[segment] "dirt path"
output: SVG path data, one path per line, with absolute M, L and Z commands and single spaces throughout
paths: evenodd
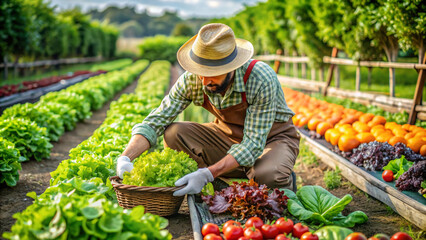
M 66 133 L 60 138 L 58 142 L 52 144 L 55 146 L 52 149 L 50 160 L 44 160 L 40 162 L 32 161 L 22 163 L 22 170 L 19 172 L 20 178 L 16 186 L 12 188 L 10 187 L 1 188 L 0 193 L 0 239 L 3 232 L 9 231 L 15 220 L 11 217 L 14 213 L 23 211 L 32 203 L 32 199 L 26 196 L 27 192 L 35 191 L 38 195 L 44 192 L 49 185 L 50 177 L 50 172 L 54 171 L 62 160 L 68 159 L 68 155 L 70 150 L 91 136 L 96 129 L 100 126 L 106 117 L 106 113 L 110 106 L 110 102 L 118 99 L 123 93 L 132 93 L 137 85 L 137 81 L 134 82 L 118 93 L 112 100 L 108 102 L 100 109 L 94 112 L 91 118 L 77 124 L 75 129 Z

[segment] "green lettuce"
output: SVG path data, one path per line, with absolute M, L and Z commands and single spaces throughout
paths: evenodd
M 397 179 L 405 172 L 415 163 L 407 160 L 406 159 L 404 155 L 402 155 L 401 158 L 395 159 L 396 160 L 391 160 L 384 168 L 383 166 L 383 170 L 391 170 L 394 174 L 395 181 Z
M 319 186 L 304 186 L 298 190 L 296 194 L 297 198 L 290 198 L 288 201 L 288 208 L 289 212 L 300 220 L 310 222 L 314 224 L 325 225 L 336 225 L 344 227 L 352 227 L 356 224 L 360 224 L 365 222 L 369 219 L 364 212 L 358 211 L 353 212 L 346 216 L 341 213 L 348 204 L 352 201 L 352 197 L 348 194 L 340 199 L 323 188 Z
M 146 154 L 137 159 L 131 172 L 124 174 L 123 183 L 125 184 L 141 186 L 168 187 L 172 187 L 178 179 L 188 174 L 197 170 L 197 164 L 194 160 L 190 158 L 188 154 L 167 148 L 160 152 L 158 151 Z
M 26 160 L 20 154 L 18 149 L 15 148 L 14 144 L 1 137 L 0 138 L 0 184 L 5 183 L 11 187 L 16 185 L 19 179 L 19 175 L 18 170 L 21 170 L 21 166 L 20 162 Z

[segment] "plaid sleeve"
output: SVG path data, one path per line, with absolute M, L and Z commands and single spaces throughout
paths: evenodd
M 143 122 L 135 125 L 132 130 L 132 135 L 139 134 L 145 136 L 148 140 L 150 142 L 151 146 L 155 146 L 157 141 L 158 136 L 162 136 L 167 126 L 171 124 L 180 112 L 181 113 L 191 102 L 191 92 L 190 88 L 187 82 L 186 74 L 182 74 L 174 85 L 171 89 L 169 93 L 162 101 L 159 107 L 153 110 L 143 121 Z
M 258 79 L 262 79 L 262 84 L 258 84 L 255 97 L 247 109 L 244 127 L 244 135 L 241 143 L 232 145 L 228 153 L 234 157 L 241 166 L 253 166 L 256 160 L 263 152 L 266 142 L 267 137 L 274 122 L 276 111 L 276 103 L 275 99 L 276 95 L 276 84 L 273 84 L 274 76 L 268 71 L 260 71 L 256 74 Z

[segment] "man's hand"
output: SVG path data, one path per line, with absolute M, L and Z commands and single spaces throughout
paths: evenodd
M 181 186 L 187 184 L 187 186 L 173 193 L 173 196 L 183 196 L 186 194 L 195 194 L 200 193 L 202 189 L 208 182 L 211 182 L 215 179 L 209 169 L 205 168 L 201 168 L 196 171 L 186 175 L 175 182 L 176 187 L 177 186 Z
M 130 172 L 133 168 L 133 164 L 130 160 L 129 157 L 125 156 L 120 156 L 117 160 L 117 167 L 116 171 L 118 176 L 122 179 L 123 179 L 123 176 L 124 172 Z

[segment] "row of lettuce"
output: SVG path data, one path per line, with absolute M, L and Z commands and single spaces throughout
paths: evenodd
M 140 60 L 129 66 L 117 71 L 112 71 L 105 74 L 92 77 L 80 83 L 74 85 L 63 90 L 49 93 L 41 97 L 39 102 L 33 103 L 18 104 L 6 109 L 0 117 L 0 185 L 5 183 L 9 186 L 15 186 L 19 178 L 18 170 L 21 169 L 21 162 L 33 159 L 39 161 L 49 158 L 52 146 L 51 141 L 58 141 L 65 131 L 70 131 L 75 127 L 77 122 L 87 119 L 91 116 L 92 111 L 100 108 L 118 92 L 134 80 L 136 76 L 142 72 L 149 64 L 149 60 Z M 124 61 L 113 65 L 123 66 L 132 62 Z
M 167 220 L 156 215 L 145 213 L 143 206 L 136 207 L 131 210 L 123 210 L 117 203 L 109 178 L 115 174 L 116 159 L 121 153 L 130 139 L 133 125 L 142 121 L 154 107 L 158 105 L 163 97 L 169 82 L 170 63 L 165 61 L 158 61 L 152 63 L 148 69 L 141 76 L 134 94 L 124 94 L 116 101 L 112 102 L 106 118 L 102 125 L 94 132 L 92 136 L 70 151 L 70 158 L 63 161 L 51 175 L 50 187 L 38 197 L 33 191 L 27 195 L 35 199 L 33 204 L 23 211 L 14 215 L 17 220 L 9 232 L 4 233 L 3 237 L 9 239 L 171 239 L 171 235 L 165 228 L 168 224 Z

